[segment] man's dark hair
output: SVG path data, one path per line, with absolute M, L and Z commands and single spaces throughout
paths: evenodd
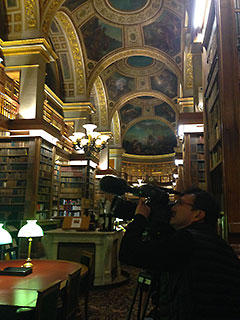
M 199 188 L 193 188 L 185 191 L 184 194 L 194 194 L 195 196 L 194 204 L 192 209 L 199 209 L 204 211 L 205 213 L 205 217 L 204 221 L 208 224 L 215 228 L 216 226 L 217 220 L 220 216 L 220 208 L 216 200 L 212 194 L 206 191 Z

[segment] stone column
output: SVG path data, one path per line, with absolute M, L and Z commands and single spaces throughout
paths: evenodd
M 6 71 L 20 71 L 20 90 L 19 99 L 20 105 L 19 114 L 19 118 L 28 119 L 40 119 L 43 117 L 44 91 L 46 68 L 46 64 L 57 58 L 57 57 L 48 42 L 44 39 L 29 39 L 25 40 L 9 41 L 3 42 L 2 49 L 5 57 L 6 65 Z
M 122 155 L 125 150 L 122 148 L 116 148 L 112 149 L 111 147 L 109 154 L 110 153 L 109 159 L 110 157 L 111 161 L 112 159 L 114 163 L 114 169 L 118 172 L 116 173 L 120 174 L 122 170 Z

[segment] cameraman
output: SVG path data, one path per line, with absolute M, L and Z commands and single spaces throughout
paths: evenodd
M 143 268 L 158 276 L 159 281 L 158 300 L 157 305 L 158 315 L 153 319 L 182 320 L 240 320 L 240 264 L 237 256 L 229 245 L 217 235 L 216 224 L 219 212 L 215 199 L 208 192 L 198 189 L 194 189 L 186 192 L 171 208 L 170 223 L 161 223 L 158 236 L 144 241 L 142 236 L 147 225 L 150 209 L 141 198 L 135 212 L 135 218 L 128 226 L 122 241 L 119 256 L 121 262 L 130 265 Z

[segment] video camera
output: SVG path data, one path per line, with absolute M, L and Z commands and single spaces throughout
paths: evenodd
M 164 221 L 168 222 L 170 218 L 171 214 L 170 215 L 172 203 L 169 200 L 169 194 L 183 195 L 179 192 L 171 189 L 160 187 L 150 184 L 144 184 L 139 187 L 133 187 L 129 186 L 125 180 L 111 175 L 105 175 L 100 181 L 100 187 L 101 191 L 115 195 L 112 201 L 111 206 L 110 212 L 114 217 L 119 218 L 125 220 L 130 220 L 134 218 L 137 203 L 124 199 L 123 195 L 128 192 L 138 197 L 142 197 L 146 198 L 146 204 L 151 208 L 149 219 L 153 221 Z

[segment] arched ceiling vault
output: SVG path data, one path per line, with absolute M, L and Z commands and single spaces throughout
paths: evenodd
M 154 154 L 172 152 L 175 144 L 173 136 L 179 114 L 177 100 L 180 96 L 180 86 L 184 87 L 184 19 L 188 0 L 140 0 L 136 1 L 122 0 L 16 0 L 18 8 L 11 7 L 11 1 L 7 1 L 7 15 L 13 15 L 19 13 L 19 27 L 10 24 L 9 39 L 20 38 L 25 32 L 33 31 L 46 37 L 51 43 L 59 58 L 57 63 L 61 77 L 63 100 L 72 102 L 89 101 L 92 94 L 97 95 L 94 100 L 97 110 L 97 117 L 98 125 L 105 129 L 114 129 L 114 144 L 122 144 L 128 147 L 128 152 L 132 153 L 139 149 L 139 144 L 147 139 L 155 145 Z M 134 137 L 138 140 L 138 145 L 131 148 Z M 167 142 L 171 145 L 164 152 Z M 139 154 L 144 153 L 143 147 Z M 148 131 L 142 135 L 143 130 Z M 170 139 L 166 138 L 170 134 Z

